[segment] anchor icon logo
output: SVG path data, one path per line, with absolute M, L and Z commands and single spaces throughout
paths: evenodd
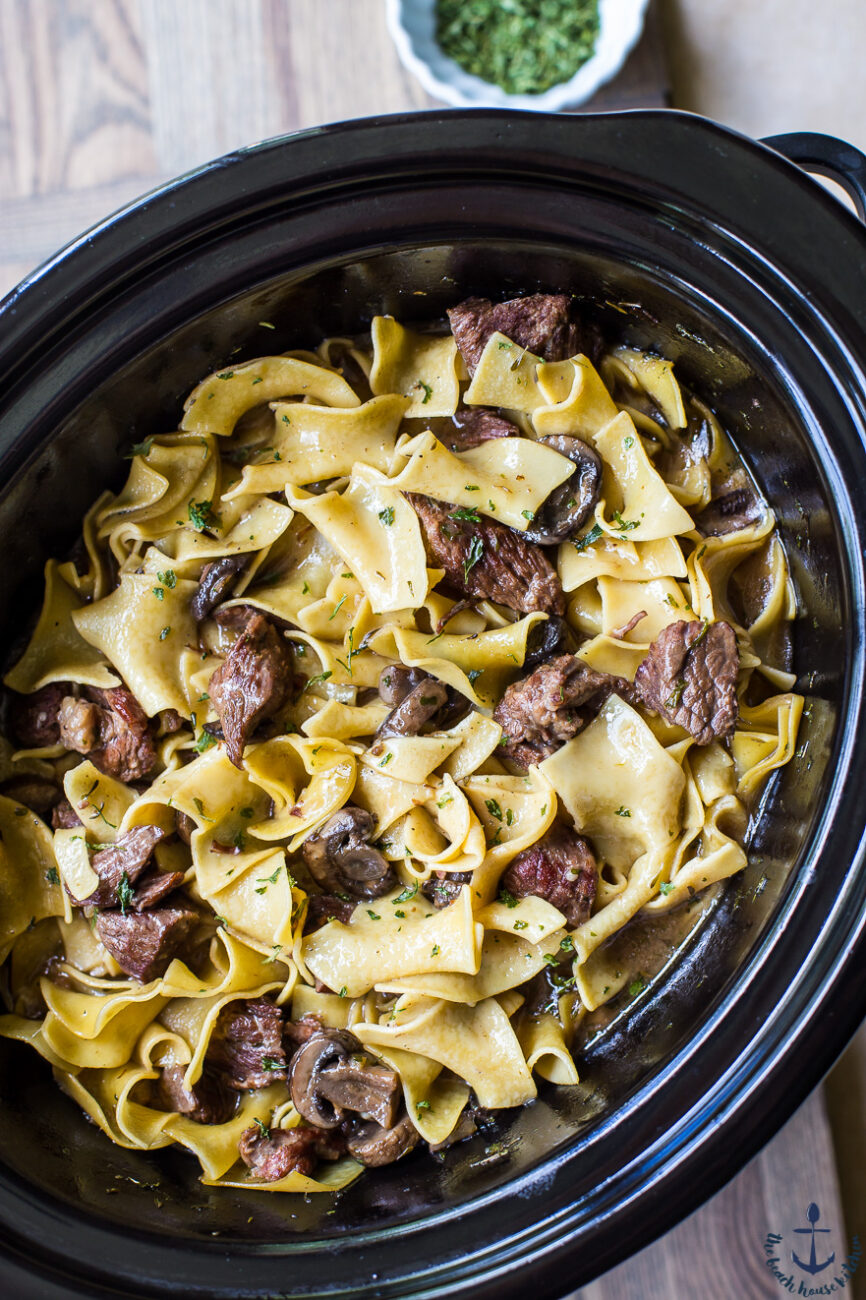
M 820 1218 L 820 1211 L 817 1203 L 810 1203 L 805 1214 L 811 1227 L 794 1229 L 793 1231 L 799 1234 L 811 1234 L 811 1248 L 808 1262 L 803 1261 L 792 1251 L 792 1258 L 795 1264 L 802 1270 L 812 1275 L 819 1273 L 833 1263 L 835 1259 L 835 1251 L 826 1259 L 819 1263 L 817 1259 L 815 1237 L 817 1233 L 830 1233 L 830 1229 L 815 1227 Z

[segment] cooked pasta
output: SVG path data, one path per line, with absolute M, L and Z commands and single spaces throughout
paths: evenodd
M 178 1144 L 198 1156 L 206 1185 L 331 1192 L 422 1142 L 437 1150 L 472 1133 L 488 1113 L 533 1102 L 540 1080 L 573 1087 L 581 1065 L 574 1037 L 581 1019 L 620 994 L 629 972 L 611 972 L 610 943 L 633 919 L 668 911 L 743 868 L 745 815 L 771 773 L 792 758 L 802 706 L 784 656 L 795 597 L 773 519 L 712 412 L 680 388 L 669 360 L 599 341 L 558 294 L 498 303 L 473 298 L 450 311 L 450 329 L 414 330 L 379 316 L 365 339 L 327 339 L 315 350 L 249 360 L 205 377 L 188 398 L 178 428 L 134 447 L 126 485 L 89 509 L 74 559 L 46 564 L 43 606 L 25 651 L 7 674 L 11 738 L 0 745 L 0 951 L 7 1004 L 0 1034 L 26 1042 L 49 1062 L 59 1083 L 116 1144 L 145 1150 Z

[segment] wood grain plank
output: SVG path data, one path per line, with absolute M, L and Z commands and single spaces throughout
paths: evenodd
M 53 0 L 49 3 L 29 3 L 25 0 L 2 0 L 0 7 L 0 59 L 11 142 L 3 197 L 99 185 L 127 176 L 148 176 L 156 168 L 151 142 L 143 51 L 139 32 L 136 0 Z
M 784 1293 L 765 1266 L 762 1245 L 768 1232 L 777 1232 L 787 1239 L 781 1250 L 790 1252 L 793 1228 L 805 1225 L 804 1212 L 811 1200 L 820 1204 L 822 1224 L 833 1229 L 833 1245 L 840 1259 L 847 1253 L 844 1218 L 840 1200 L 829 1124 L 822 1090 L 815 1091 L 776 1138 L 725 1187 L 714 1198 L 654 1244 L 573 1295 L 568 1300 L 726 1300 L 738 1295 L 753 1300 L 773 1300 Z

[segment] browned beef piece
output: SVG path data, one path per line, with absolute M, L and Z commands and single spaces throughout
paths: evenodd
M 95 853 L 91 859 L 91 866 L 101 880 L 97 890 L 79 905 L 90 905 L 102 908 L 114 908 L 119 905 L 118 891 L 125 873 L 128 884 L 133 885 L 142 874 L 150 859 L 154 848 L 165 836 L 165 831 L 157 825 L 143 825 L 132 828 L 113 843 Z
M 232 1002 L 222 1009 L 212 1034 L 206 1057 L 208 1067 L 219 1071 L 228 1087 L 238 1092 L 264 1087 L 276 1081 L 286 1080 L 286 1059 L 282 1041 L 283 1023 L 281 1010 L 263 997 L 253 1000 Z
M 125 915 L 118 911 L 101 911 L 96 918 L 96 931 L 104 946 L 125 973 L 142 982 L 147 982 L 164 974 L 170 962 L 188 942 L 199 920 L 198 914 L 190 908 L 165 908 L 140 913 L 132 912 Z
M 250 619 L 259 612 L 254 606 L 245 605 L 233 605 L 217 607 L 213 612 L 213 617 L 219 626 L 229 631 L 239 632 L 243 631 Z
M 236 579 L 248 565 L 251 557 L 248 553 L 221 557 L 205 565 L 200 578 L 198 587 L 191 600 L 191 611 L 197 623 L 203 621 L 217 605 L 227 598 Z
M 53 808 L 51 816 L 51 824 L 53 829 L 71 829 L 82 824 L 80 817 L 67 799 L 61 799 Z
M 186 719 L 173 708 L 169 708 L 159 712 L 159 720 L 162 734 L 166 735 L 173 734 L 180 730 L 186 723 Z
M 444 569 L 447 582 L 456 590 L 477 600 L 490 599 L 522 613 L 537 611 L 560 614 L 565 612 L 565 599 L 556 571 L 540 547 L 529 542 L 515 530 L 482 515 L 475 521 L 455 517 L 455 507 L 420 494 L 406 493 L 407 497 L 418 515 L 428 557 L 432 566 Z
M 518 899 L 533 895 L 543 898 L 563 913 L 569 927 L 574 928 L 586 921 L 590 915 L 597 887 L 597 864 L 589 843 L 562 823 L 555 823 L 539 841 L 519 853 L 503 874 L 500 883 L 502 889 Z
M 285 638 L 263 615 L 255 611 L 247 622 L 224 663 L 211 677 L 208 688 L 211 701 L 219 717 L 229 758 L 236 767 L 242 768 L 244 747 L 258 723 L 282 707 L 289 695 L 293 678 L 291 653 Z
M 667 626 L 651 645 L 648 653 L 637 669 L 635 687 L 642 702 L 670 722 L 681 726 L 692 735 L 699 746 L 706 745 L 716 738 L 725 738 L 734 731 L 738 714 L 736 689 L 739 661 L 735 632 L 727 622 L 710 623 L 684 620 Z
M 312 1013 L 308 1013 L 296 1021 L 289 1021 L 284 1024 L 283 1033 L 284 1045 L 285 1043 L 288 1057 L 312 1038 L 322 1033 L 323 1027 L 322 1023 L 318 1016 Z
M 549 361 L 563 360 L 582 351 L 581 328 L 570 319 L 569 298 L 563 294 L 534 294 L 495 304 L 484 298 L 471 297 L 448 311 L 452 332 L 469 371 L 473 375 L 487 341 L 494 332 L 501 332 L 522 348 Z
M 299 1127 L 291 1130 L 277 1129 L 267 1130 L 256 1125 L 244 1131 L 239 1143 L 239 1155 L 260 1182 L 275 1182 L 293 1172 L 308 1176 L 312 1175 L 320 1160 L 336 1160 L 346 1152 L 345 1137 L 338 1131 L 325 1131 L 315 1128 Z
M 29 749 L 55 745 L 60 742 L 59 712 L 62 701 L 72 688 L 70 683 L 52 683 L 30 694 L 14 697 L 10 712 L 11 729 L 20 747 Z
M 235 1112 L 238 1100 L 237 1095 L 227 1088 L 219 1076 L 205 1072 L 192 1088 L 185 1087 L 183 1081 L 186 1069 L 184 1065 L 163 1067 L 158 1080 L 154 1081 L 154 1104 L 161 1109 L 177 1112 L 198 1123 L 207 1124 L 219 1124 L 227 1122 Z
M 704 536 L 719 536 L 743 529 L 759 521 L 763 513 L 759 500 L 750 489 L 741 487 L 728 492 L 712 500 L 695 518 L 696 526 Z
M 147 871 L 138 883 L 131 900 L 131 905 L 134 910 L 141 911 L 152 909 L 183 884 L 184 880 L 184 873 L 158 870 Z
M 53 781 L 44 777 L 24 774 L 7 779 L 0 785 L 0 795 L 23 805 L 44 818 L 62 799 L 62 789 Z
M 453 903 L 459 895 L 461 888 L 472 881 L 472 872 L 448 872 L 438 871 L 421 886 L 421 893 L 439 910 Z
M 357 904 L 357 900 L 340 898 L 330 894 L 309 895 L 307 913 L 304 926 L 304 934 L 310 933 L 332 920 L 338 920 L 344 923 L 348 922 Z
M 66 748 L 86 755 L 99 770 L 123 782 L 134 782 L 148 775 L 156 762 L 156 752 L 147 717 L 136 699 L 125 686 L 103 690 L 87 687 L 82 698 L 67 695 L 63 700 L 60 711 L 60 741 Z
M 185 844 L 190 845 L 192 833 L 197 829 L 196 823 L 193 818 L 179 810 L 175 810 L 175 816 L 176 830 L 179 837 Z
M 521 437 L 521 431 L 518 426 L 494 410 L 481 407 L 460 407 L 452 418 L 452 427 L 445 426 L 444 430 L 435 429 L 438 438 L 453 451 L 460 452 L 476 447 L 489 440 L 510 437 Z
M 573 655 L 562 655 L 548 661 L 506 689 L 493 714 L 508 739 L 506 745 L 498 752 L 525 769 L 549 756 L 580 732 L 596 715 L 611 694 L 616 693 L 627 699 L 633 696 L 631 685 L 622 678 L 597 672 Z

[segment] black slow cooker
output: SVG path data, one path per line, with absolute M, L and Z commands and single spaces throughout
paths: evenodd
M 378 311 L 428 321 L 471 292 L 501 298 L 542 289 L 575 293 L 609 335 L 675 359 L 679 376 L 720 414 L 776 512 L 799 597 L 793 663 L 809 702 L 796 760 L 776 775 L 752 821 L 749 869 L 730 884 L 672 964 L 592 1042 L 581 1062 L 581 1087 L 552 1089 L 508 1118 L 496 1143 L 477 1137 L 437 1161 L 423 1154 L 367 1175 L 335 1199 L 201 1188 L 192 1159 L 177 1151 L 133 1152 L 114 1147 L 54 1085 L 47 1067 L 21 1045 L 0 1043 L 0 1293 L 24 1300 L 106 1296 L 313 1297 L 562 1296 L 665 1231 L 728 1180 L 778 1128 L 821 1078 L 866 1011 L 864 572 L 866 485 L 866 233 L 855 217 L 787 158 L 835 175 L 864 210 L 866 158 L 827 137 L 785 136 L 761 145 L 700 118 L 664 111 L 578 117 L 450 110 L 319 128 L 232 154 L 148 196 L 79 239 L 0 303 L 0 602 L 10 643 L 36 603 L 43 559 L 70 546 L 85 508 L 103 487 L 121 483 L 128 443 L 175 428 L 182 398 L 203 374 L 228 362 L 360 329 Z M 261 319 L 277 326 L 263 345 Z

